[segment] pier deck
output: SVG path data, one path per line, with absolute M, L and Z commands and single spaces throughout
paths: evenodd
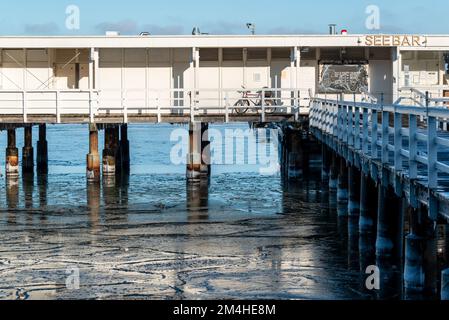
M 404 195 L 412 206 L 417 207 L 420 202 L 428 207 L 430 217 L 437 218 L 438 214 L 449 220 L 449 132 L 440 129 L 440 123 L 449 118 L 449 110 L 443 107 L 423 107 L 373 104 L 367 103 L 340 101 L 328 101 L 321 99 L 315 99 L 312 103 L 310 118 L 311 127 L 315 136 L 330 147 L 353 165 L 370 175 L 376 181 L 383 181 L 393 186 L 398 196 Z

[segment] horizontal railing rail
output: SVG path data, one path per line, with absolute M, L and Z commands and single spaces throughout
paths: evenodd
M 449 109 L 442 107 L 431 106 L 427 107 L 417 106 L 391 105 L 318 99 L 313 99 L 311 103 L 310 116 L 310 123 L 311 127 L 331 136 L 341 143 L 345 144 L 363 156 L 380 161 L 383 165 L 392 167 L 393 171 L 406 173 L 411 180 L 424 179 L 429 189 L 437 189 L 439 185 L 439 176 L 443 174 L 449 174 L 449 159 L 439 159 L 439 154 L 443 150 L 449 148 L 449 135 L 439 129 L 438 123 L 449 118 Z M 425 175 L 419 173 L 418 164 L 425 166 Z M 420 117 L 425 121 L 417 121 Z
M 308 114 L 311 99 L 309 89 L 285 88 L 256 88 L 194 89 L 190 88 L 176 89 L 130 89 L 124 90 L 111 88 L 99 90 L 30 90 L 24 91 L 0 90 L 0 115 L 18 115 L 23 117 L 23 121 L 27 122 L 29 116 L 42 115 L 55 115 L 59 123 L 62 115 L 89 115 L 90 122 L 94 122 L 96 117 L 108 115 L 123 117 L 123 122 L 127 122 L 130 115 L 145 115 L 156 116 L 160 123 L 163 116 L 174 115 L 183 115 L 190 116 L 192 121 L 198 116 L 209 115 L 224 115 L 227 122 L 232 114 L 255 114 L 260 115 L 261 121 L 265 121 L 267 115 L 271 114 L 293 116 L 297 119 L 302 114 Z

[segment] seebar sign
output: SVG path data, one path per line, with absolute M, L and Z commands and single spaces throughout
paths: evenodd
M 375 46 L 379 47 L 384 46 L 391 47 L 389 46 L 400 47 L 421 47 L 425 46 L 426 42 L 426 38 L 422 36 L 414 35 L 366 35 L 365 38 L 365 46 Z

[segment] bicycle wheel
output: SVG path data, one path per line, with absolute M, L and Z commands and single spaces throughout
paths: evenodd
M 237 114 L 245 114 L 248 110 L 250 103 L 249 105 L 249 101 L 245 100 L 239 100 L 235 105 L 236 108 L 234 109 Z
M 272 114 L 276 112 L 277 110 L 276 104 L 274 100 L 265 100 L 265 113 Z

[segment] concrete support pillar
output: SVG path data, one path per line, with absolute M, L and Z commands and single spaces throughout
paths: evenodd
M 46 138 L 46 124 L 43 124 L 39 125 L 39 139 L 37 143 L 37 169 L 38 173 L 43 174 L 49 173 L 48 172 L 48 144 Z
M 197 122 L 194 122 L 189 124 L 189 152 L 187 162 L 187 179 L 190 181 L 199 180 L 201 176 L 201 170 L 202 160 L 201 149 L 202 145 L 201 138 L 201 123 Z
M 344 216 L 348 216 L 348 168 L 345 160 L 341 158 L 339 161 L 340 166 L 338 178 L 337 201 L 337 210 L 338 216 L 342 217 Z
M 349 211 L 348 228 L 348 261 L 350 269 L 358 269 L 359 265 L 359 225 L 360 191 L 360 172 L 355 166 L 350 166 L 349 169 L 348 180 L 349 190 L 348 213 Z
M 360 234 L 374 234 L 376 231 L 376 224 L 375 224 L 377 213 L 377 194 L 375 182 L 366 174 L 362 172 L 361 176 L 360 191 L 360 209 L 359 228 Z
M 329 185 L 329 178 L 330 172 L 331 158 L 330 153 L 326 145 L 323 142 L 322 147 L 322 170 L 321 174 L 322 180 L 323 185 Z
M 114 136 L 115 132 L 114 128 L 110 127 L 105 128 L 104 138 L 103 163 L 103 176 L 108 177 L 114 176 L 116 173 L 116 157 L 115 140 Z
M 380 264 L 383 264 L 388 267 L 394 265 L 398 267 L 401 263 L 402 253 L 403 219 L 403 199 L 397 196 L 391 186 L 387 187 L 379 185 L 378 196 L 378 221 L 376 247 L 376 255 Z
M 352 218 L 357 218 L 357 222 L 360 214 L 360 185 L 361 181 L 360 172 L 356 167 L 352 166 L 349 168 L 348 181 L 349 189 L 348 208 L 349 216 Z
M 376 236 L 377 198 L 377 191 L 375 183 L 370 177 L 370 176 L 362 172 L 360 180 L 360 206 L 359 229 L 359 249 L 360 271 L 364 273 L 367 267 L 376 264 L 376 248 L 375 250 Z
M 300 179 L 303 175 L 303 153 L 301 141 L 301 135 L 299 130 L 289 130 L 288 132 L 291 136 L 289 140 L 291 144 L 290 147 L 290 151 L 288 155 L 288 179 L 293 180 Z
M 18 150 L 16 147 L 16 133 L 15 129 L 8 129 L 7 133 L 7 137 L 6 160 L 6 168 L 5 172 L 7 177 L 18 177 L 19 175 L 19 167 Z
M 421 207 L 417 209 L 411 209 L 411 232 L 406 239 L 405 265 L 404 274 L 404 283 L 407 297 L 413 297 L 414 294 L 435 294 L 437 290 L 437 250 L 436 223 L 428 217 L 427 209 Z
M 338 162 L 338 158 L 335 152 L 332 152 L 331 161 L 330 171 L 329 184 L 329 191 L 332 192 L 336 193 L 337 192 L 338 184 L 338 173 L 339 169 Z
M 210 177 L 211 173 L 211 162 L 210 143 L 208 133 L 209 128 L 209 124 L 207 123 L 202 123 L 201 126 L 201 138 L 202 136 L 201 145 L 201 156 L 202 154 L 201 163 L 201 175 L 205 177 Z
M 24 146 L 22 150 L 22 172 L 27 174 L 35 172 L 34 171 L 34 151 L 32 143 L 32 125 L 28 125 L 24 127 Z
M 445 301 L 449 301 L 449 269 L 447 269 L 442 272 L 441 283 L 441 300 Z
M 122 170 L 122 162 L 121 153 L 120 134 L 120 127 L 121 126 L 117 125 L 113 127 L 113 147 L 115 158 L 116 170 L 116 174 L 121 174 Z
M 87 169 L 86 174 L 89 181 L 100 181 L 100 156 L 98 150 L 98 130 L 96 124 L 89 124 L 89 152 L 87 155 Z
M 128 137 L 128 127 L 126 124 L 122 124 L 120 128 L 120 154 L 122 171 L 125 175 L 130 173 L 130 149 Z

